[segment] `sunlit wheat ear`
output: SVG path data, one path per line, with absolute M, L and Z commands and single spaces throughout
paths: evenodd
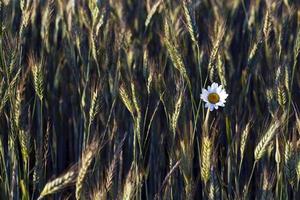
M 51 20 L 53 13 L 53 7 L 54 1 L 47 1 L 45 7 L 42 12 L 43 13 L 42 17 L 41 28 L 41 34 L 42 40 L 48 52 L 49 52 L 50 48 L 49 39 L 49 32 Z
M 286 89 L 284 85 L 280 84 L 277 88 L 277 100 L 279 104 L 279 105 L 284 106 L 286 104 L 287 100 L 287 94 Z
M 36 58 L 31 54 L 29 57 L 28 62 L 32 72 L 34 84 L 34 88 L 37 95 L 42 102 L 44 95 L 43 97 L 44 89 L 44 78 L 42 66 L 42 62 L 38 62 Z
M 291 77 L 290 72 L 290 68 L 287 64 L 284 68 L 284 84 L 287 90 L 287 92 L 290 92 L 290 75 Z
M 222 41 L 226 30 L 224 22 L 220 23 L 222 24 L 219 24 L 217 31 L 215 34 L 215 36 L 211 38 L 212 43 L 212 47 L 213 46 L 211 51 L 209 60 L 208 69 L 209 77 L 211 82 L 214 82 L 215 77 L 216 73 L 216 67 L 217 55 L 219 51 L 221 44 Z
M 19 141 L 21 149 L 21 152 L 24 164 L 25 163 L 29 162 L 28 161 L 30 150 L 30 138 L 29 134 L 24 131 L 25 130 L 20 130 L 18 134 Z
M 14 122 L 17 129 L 19 129 L 20 125 L 21 108 L 21 104 L 22 98 L 21 93 L 22 93 L 21 89 L 17 89 L 16 96 L 14 104 Z
M 269 34 L 271 29 L 272 24 L 271 22 L 271 18 L 269 8 L 266 12 L 264 19 L 263 31 L 265 39 L 268 39 L 269 38 Z
M 17 62 L 17 59 L 19 55 L 16 54 L 18 53 L 17 50 L 13 51 L 11 53 L 10 59 L 10 63 L 8 69 L 8 73 L 9 77 L 11 75 L 13 71 L 16 66 Z M 18 45 L 16 44 L 12 43 L 14 44 L 12 45 Z
M 157 0 L 157 1 L 152 7 L 147 15 L 147 17 L 145 21 L 145 27 L 147 28 L 149 25 L 153 16 L 157 11 L 159 7 L 159 6 L 162 2 L 162 0 Z
M 99 90 L 97 89 L 95 89 L 92 94 L 91 101 L 90 109 L 89 111 L 90 123 L 92 123 L 93 122 L 95 117 L 99 111 L 100 109 L 100 97 Z
M 283 107 L 286 104 L 287 100 L 287 92 L 284 84 L 285 80 L 284 72 L 285 72 L 283 67 L 281 66 L 280 66 L 277 68 L 275 80 L 276 90 L 277 88 L 276 94 L 277 100 L 279 104 L 279 105 Z
M 171 116 L 171 129 L 175 136 L 177 124 L 180 112 L 182 105 L 183 99 L 184 95 L 183 97 L 184 92 L 182 91 L 180 91 L 179 95 L 176 101 L 174 111 Z
M 210 177 L 211 164 L 212 148 L 212 144 L 211 140 L 208 136 L 204 136 L 202 139 L 201 152 L 201 178 L 204 183 L 205 184 L 206 184 Z
M 268 129 L 262 137 L 258 144 L 257 144 L 254 152 L 255 160 L 257 161 L 261 159 L 265 153 L 266 152 L 271 140 L 273 139 L 273 137 L 278 129 L 280 125 L 280 123 L 278 120 L 273 123 L 272 123 Z
M 92 190 L 91 195 L 91 199 L 94 200 L 105 200 L 108 198 L 108 194 L 111 188 L 113 181 L 113 179 L 115 172 L 117 157 L 115 157 L 111 163 L 108 169 L 107 170 L 105 180 L 100 184 L 99 184 Z
M 152 87 L 153 83 L 153 77 L 154 73 L 153 70 L 150 70 L 149 75 L 148 73 L 147 84 L 147 88 L 148 96 L 151 92 L 151 90 L 153 86 Z
M 220 53 L 217 57 L 218 58 L 217 61 L 217 68 L 219 79 L 220 79 L 223 86 L 226 87 L 227 84 L 225 74 L 225 68 L 224 59 L 223 61 L 222 57 Z
M 190 89 L 190 87 L 191 87 L 189 78 L 184 64 L 183 59 L 181 55 L 178 50 L 178 46 L 176 40 L 172 38 L 170 31 L 170 26 L 169 28 L 168 20 L 166 20 L 164 29 L 165 31 L 165 36 L 163 39 L 163 41 L 167 49 L 168 53 L 175 68 L 179 71 L 182 76 L 186 81 Z
M 70 171 L 47 183 L 44 187 L 38 199 L 39 200 L 43 198 L 48 195 L 53 194 L 65 188 L 65 187 L 69 186 L 75 182 L 76 176 L 77 174 L 75 170 L 70 170 Z
M 136 173 L 136 167 L 135 169 L 134 164 L 132 164 L 132 165 L 129 172 L 128 172 L 125 183 L 123 189 L 122 200 L 129 200 L 133 199 L 136 192 L 136 189 L 139 183 L 136 182 L 137 180 L 136 176 L 138 176 L 140 175 Z
M 134 116 L 134 112 L 135 110 L 133 100 L 132 102 L 131 92 L 126 88 L 125 84 L 122 84 L 119 89 L 119 93 L 122 101 L 131 114 L 133 116 Z
M 137 113 L 137 119 L 140 123 L 142 119 L 141 120 L 142 111 L 140 98 L 139 98 L 137 89 L 136 84 L 134 81 L 131 81 L 131 86 L 132 100 L 134 107 Z
M 114 158 L 107 171 L 105 182 L 103 185 L 105 187 L 101 190 L 104 192 L 101 192 L 106 194 L 105 197 L 111 188 L 113 182 L 113 178 L 115 173 L 117 158 L 118 157 L 114 157 Z M 104 191 L 105 189 L 105 193 Z
M 244 158 L 244 154 L 247 141 L 250 129 L 250 122 L 248 122 L 242 133 L 241 138 L 240 149 L 241 163 L 243 159 Z
M 285 145 L 284 160 L 284 172 L 287 179 L 293 188 L 295 186 L 297 179 L 297 173 L 296 169 L 297 155 L 295 151 L 295 149 L 292 143 L 293 142 L 287 141 Z
M 0 107 L 0 111 L 1 113 L 3 109 L 8 101 L 9 97 L 9 93 L 10 93 L 9 89 L 7 89 L 5 90 L 3 86 L 5 84 L 1 84 L 1 88 L 0 86 L 1 91 L 1 95 L 4 95 L 2 96 L 1 97 Z
M 199 44 L 197 43 L 198 39 L 198 32 L 196 26 L 194 15 L 192 13 L 191 6 L 191 2 L 188 0 L 183 0 L 182 3 L 183 1 L 184 16 L 186 20 L 187 25 L 189 33 L 193 42 L 196 44 Z
M 19 2 L 22 4 L 20 5 L 22 13 L 22 17 L 20 27 L 19 34 L 21 38 L 25 29 L 28 25 L 30 20 L 32 9 L 29 5 L 28 3 L 25 7 L 25 3 L 22 3 L 21 2 L 23 1 Z
M 258 47 L 258 43 L 254 43 L 252 46 L 250 51 L 249 54 L 247 61 L 247 64 L 250 66 L 252 66 L 253 63 L 257 54 Z
M 88 169 L 90 166 L 95 155 L 96 154 L 99 147 L 99 141 L 96 139 L 90 144 L 88 146 L 84 151 L 78 168 L 78 175 L 76 181 L 76 188 L 75 195 L 77 200 L 82 198 L 81 197 L 82 190 L 87 173 Z

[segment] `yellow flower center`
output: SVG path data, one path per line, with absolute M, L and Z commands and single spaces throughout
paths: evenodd
M 219 102 L 220 98 L 220 96 L 216 93 L 210 93 L 208 96 L 208 101 L 213 104 L 215 104 Z

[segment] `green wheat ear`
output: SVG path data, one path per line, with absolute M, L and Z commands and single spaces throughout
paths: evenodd
M 36 57 L 35 56 L 31 54 L 29 57 L 28 64 L 29 62 L 29 66 L 31 69 L 33 77 L 34 87 L 36 93 L 40 100 L 42 101 L 44 97 L 44 81 L 43 66 L 43 62 L 38 62 Z

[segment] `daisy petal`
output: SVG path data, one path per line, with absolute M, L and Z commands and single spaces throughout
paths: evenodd
M 211 86 L 212 89 L 214 89 L 218 88 L 218 84 L 214 82 Z

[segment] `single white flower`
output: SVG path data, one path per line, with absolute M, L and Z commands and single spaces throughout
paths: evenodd
M 219 86 L 217 83 L 211 83 L 213 84 L 206 89 L 202 89 L 201 98 L 202 100 L 206 102 L 205 105 L 205 107 L 212 111 L 215 109 L 218 109 L 219 106 L 224 107 L 225 105 L 226 99 L 228 96 L 228 95 L 222 85 Z

